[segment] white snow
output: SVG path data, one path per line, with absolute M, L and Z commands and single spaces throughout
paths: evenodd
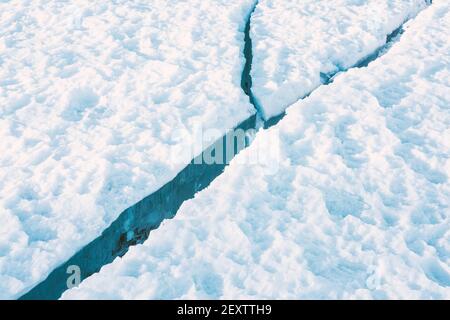
M 80 287 L 66 292 L 63 299 L 96 298 L 130 298 L 137 299 L 162 298 L 450 298 L 450 70 L 448 31 L 450 27 L 450 3 L 446 0 L 435 0 L 432 5 L 406 26 L 406 32 L 388 53 L 366 67 L 338 75 L 332 84 L 320 88 L 307 98 L 290 107 L 285 118 L 276 126 L 258 133 L 252 145 L 238 155 L 224 173 L 194 199 L 185 203 L 173 220 L 167 221 L 143 244 L 132 248 L 128 253 L 83 282 Z M 248 165 L 248 159 L 258 153 L 265 158 L 257 164 Z
M 307 95 L 321 84 L 321 73 L 330 74 L 347 69 L 372 53 L 386 42 L 386 37 L 406 20 L 416 15 L 425 5 L 425 0 L 333 0 L 260 0 L 251 20 L 251 36 L 253 43 L 253 93 L 266 120 L 281 113 L 290 105 Z
M 192 159 L 180 157 L 193 148 L 192 156 L 199 154 L 204 147 L 193 133 L 199 126 L 205 130 L 213 128 L 218 135 L 224 133 L 256 112 L 239 86 L 245 60 L 243 56 L 245 21 L 254 4 L 254 0 L 227 1 L 181 0 L 52 1 L 2 0 L 0 4 L 0 151 L 0 298 L 15 298 L 45 278 L 48 273 L 98 235 L 123 211 L 171 180 Z

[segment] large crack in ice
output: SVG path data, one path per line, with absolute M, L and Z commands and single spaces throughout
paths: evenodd
M 376 49 L 374 52 L 365 57 L 361 59 L 354 65 L 352 67 L 329 74 L 322 73 L 320 74 L 321 82 L 322 84 L 318 87 L 331 84 L 337 76 L 346 72 L 351 69 L 367 67 L 370 63 L 376 60 L 387 53 L 394 44 L 399 41 L 404 31 L 404 24 L 412 19 L 407 19 L 396 29 L 386 36 L 385 44 Z M 280 114 L 269 119 L 264 123 L 264 128 L 269 128 L 277 124 L 281 120 L 283 119 L 286 114 L 286 110 Z M 314 92 L 318 88 L 316 88 L 301 98 L 301 100 L 306 98 Z M 430 1 L 426 4 L 430 4 L 433 2 Z
M 251 104 L 253 105 L 257 112 L 259 120 L 263 118 L 260 115 L 260 110 L 256 103 L 256 100 L 253 94 L 252 89 L 252 82 L 251 71 L 253 59 L 252 40 L 250 36 L 251 18 L 256 8 L 258 1 L 256 1 L 255 5 L 249 14 L 245 25 L 244 36 L 244 51 L 245 63 L 241 79 L 241 87 L 244 92 L 249 98 Z
M 256 114 L 245 121 L 219 139 L 194 159 L 171 181 L 152 194 L 126 210 L 97 238 L 83 248 L 63 264 L 51 272 L 48 277 L 20 298 L 24 300 L 34 299 L 45 300 L 58 299 L 68 288 L 67 283 L 68 275 L 67 271 L 70 266 L 79 266 L 82 280 L 99 271 L 103 266 L 112 262 L 115 258 L 123 256 L 131 246 L 143 243 L 149 236 L 151 231 L 159 227 L 162 222 L 175 216 L 182 203 L 194 197 L 196 193 L 201 191 L 211 184 L 224 170 L 231 160 L 244 148 L 248 147 L 251 142 L 247 140 L 245 144 L 240 148 L 233 145 L 233 151 L 228 155 L 227 150 L 228 140 L 235 130 L 266 129 L 275 125 L 286 115 L 286 111 L 264 122 L 252 91 L 252 83 L 251 72 L 253 56 L 252 47 L 252 40 L 250 36 L 251 18 L 258 3 L 257 0 L 246 20 L 244 35 L 244 54 L 246 62 L 241 77 L 241 87 L 256 110 Z M 335 74 L 321 74 L 323 86 L 330 84 L 336 76 L 350 69 L 364 67 L 386 53 L 394 43 L 399 40 L 403 31 L 403 24 L 386 37 L 386 43 L 369 56 L 361 60 L 352 67 Z M 221 163 L 208 164 L 201 160 L 219 146 L 224 148 L 223 153 L 227 158 Z M 314 90 L 307 95 L 303 99 L 311 94 Z
M 149 236 L 151 231 L 159 227 L 163 220 L 173 218 L 184 201 L 194 198 L 195 194 L 205 188 L 222 173 L 231 160 L 236 155 L 250 143 L 247 139 L 243 146 L 237 146 L 233 144 L 231 153 L 229 146 L 230 137 L 234 139 L 234 132 L 240 129 L 244 131 L 256 128 L 259 116 L 255 114 L 219 139 L 194 159 L 171 181 L 152 194 L 126 210 L 97 238 L 83 248 L 63 264 L 51 272 L 48 277 L 20 298 L 24 300 L 50 300 L 57 299 L 68 289 L 67 280 L 69 275 L 67 271 L 70 266 L 77 266 L 81 272 L 81 280 L 85 279 L 91 275 L 100 271 L 101 267 L 112 262 L 115 258 L 123 256 L 131 246 L 143 243 Z M 255 106 L 251 88 L 251 78 L 250 74 L 252 57 L 251 39 L 249 35 L 250 25 L 250 17 L 256 6 L 256 2 L 247 18 L 244 39 L 244 55 L 246 60 L 241 79 L 241 87 L 249 97 L 251 103 Z M 209 164 L 203 160 L 218 148 L 223 148 L 224 160 L 217 163 Z

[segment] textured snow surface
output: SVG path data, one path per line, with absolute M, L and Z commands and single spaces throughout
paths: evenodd
M 266 119 L 281 113 L 290 105 L 308 94 L 321 84 L 321 74 L 328 75 L 347 69 L 372 53 L 386 42 L 386 37 L 406 20 L 416 15 L 426 4 L 423 0 L 291 0 L 260 0 L 252 18 L 251 36 L 253 43 L 253 93 Z
M 388 53 L 365 68 L 351 70 L 347 73 L 338 75 L 334 83 L 320 88 L 307 98 L 290 107 L 286 117 L 275 127 L 258 133 L 252 145 L 237 156 L 223 174 L 193 200 L 186 202 L 173 220 L 165 222 L 144 244 L 132 248 L 128 253 L 83 282 L 80 287 L 66 292 L 63 298 L 402 298 L 450 298 L 450 111 L 450 65 L 448 33 L 450 26 L 450 5 L 447 0 L 436 1 L 408 25 L 402 38 Z M 273 152 L 259 153 L 275 159 L 278 150 L 278 164 L 266 160 L 266 165 L 247 165 L 244 160 L 258 151 L 261 142 L 276 139 L 280 142 L 270 144 Z
M 173 178 L 187 164 L 176 157 L 195 145 L 197 155 L 202 151 L 202 144 L 193 133 L 199 124 L 204 129 L 214 128 L 221 135 L 256 112 L 239 86 L 245 60 L 242 53 L 245 21 L 254 4 L 252 0 L 229 1 L 223 0 L 85 1 L 14 1 L 0 1 L 0 298 L 14 298 L 41 280 L 56 266 L 94 238 L 124 210 L 151 193 Z

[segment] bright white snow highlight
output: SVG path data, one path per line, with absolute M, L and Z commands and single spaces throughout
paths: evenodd
M 260 0 L 252 17 L 251 36 L 253 43 L 253 66 L 252 71 L 253 87 L 252 91 L 266 120 L 281 113 L 289 106 L 321 85 L 321 74 L 327 75 L 348 69 L 372 53 L 386 42 L 386 37 L 406 20 L 416 15 L 426 5 L 424 0 L 294 0 Z
M 448 32 L 450 25 L 450 5 L 446 0 L 436 1 L 407 26 L 404 36 L 388 53 L 365 68 L 351 70 L 346 74 L 339 75 L 331 85 L 319 88 L 311 96 L 289 108 L 287 116 L 276 126 L 258 134 L 254 143 L 273 135 L 279 135 L 281 158 L 276 175 L 260 165 L 239 165 L 239 160 L 256 151 L 254 145 L 237 156 L 225 172 L 193 200 L 186 202 L 173 220 L 168 221 L 151 235 L 144 245 L 133 247 L 126 256 L 103 268 L 101 272 L 84 281 L 79 288 L 66 292 L 63 298 L 387 298 L 450 298 L 450 128 L 450 66 Z
M 254 4 L 254 0 L 226 1 L 189 0 L 119 1 L 14 1 L 0 1 L 0 151 L 0 285 L 0 298 L 14 298 L 27 291 L 57 266 L 98 235 L 123 211 L 171 180 L 187 164 L 182 161 L 170 161 L 195 145 L 198 155 L 202 150 L 202 144 L 192 132 L 200 124 L 204 130 L 213 129 L 221 135 L 256 112 L 240 88 L 241 73 L 244 65 L 243 46 L 245 20 Z

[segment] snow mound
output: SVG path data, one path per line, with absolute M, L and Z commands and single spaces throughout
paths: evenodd
M 213 129 L 220 135 L 253 115 L 255 110 L 239 86 L 245 61 L 243 54 L 245 21 L 254 4 L 253 0 L 233 1 L 118 0 L 38 1 L 0 1 L 0 151 L 0 285 L 0 298 L 16 298 L 46 276 L 55 267 L 101 233 L 121 212 L 155 191 L 174 177 L 192 158 L 182 158 L 192 147 L 192 157 L 199 154 L 204 147 L 194 132 L 199 127 L 204 130 Z
M 144 244 L 132 248 L 128 253 L 83 282 L 80 287 L 66 292 L 64 299 L 97 298 L 165 299 L 195 298 L 450 298 L 450 111 L 450 64 L 448 34 L 450 23 L 450 5 L 447 0 L 437 1 L 406 26 L 405 34 L 388 53 L 365 68 L 355 69 L 338 76 L 332 84 L 319 88 L 311 96 L 289 108 L 286 117 L 276 126 L 258 133 L 252 145 L 237 156 L 223 174 L 207 189 L 183 205 L 174 220 L 166 221 Z M 256 164 L 248 165 L 248 160 L 258 153 L 263 158 Z M 266 145 L 264 151 L 264 141 L 279 141 Z
M 260 0 L 252 18 L 251 36 L 253 43 L 253 67 L 251 72 L 253 81 L 253 94 L 266 120 L 283 112 L 286 108 L 318 87 L 329 75 L 350 68 L 385 44 L 386 37 L 408 19 L 416 15 L 427 3 L 423 0 L 307 0 Z

